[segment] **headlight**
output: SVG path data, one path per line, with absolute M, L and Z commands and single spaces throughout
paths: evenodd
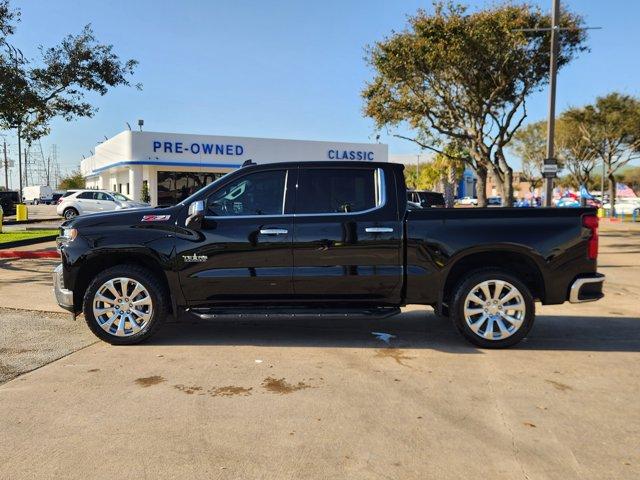
M 78 230 L 75 228 L 63 228 L 62 233 L 62 237 L 67 239 L 68 241 L 72 241 L 76 238 L 78 234 Z

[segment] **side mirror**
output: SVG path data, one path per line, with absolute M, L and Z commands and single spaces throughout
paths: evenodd
M 196 230 L 200 230 L 202 227 L 202 223 L 204 216 L 205 209 L 205 205 L 204 201 L 200 200 L 194 202 L 190 204 L 188 211 L 188 216 L 185 223 L 185 227 Z

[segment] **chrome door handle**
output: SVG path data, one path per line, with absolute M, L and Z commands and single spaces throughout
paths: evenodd
M 393 232 L 393 228 L 387 227 L 368 227 L 364 230 L 368 233 L 389 233 Z
M 261 229 L 260 228 L 259 233 L 263 235 L 284 235 L 288 233 L 288 229 L 271 228 L 273 229 Z

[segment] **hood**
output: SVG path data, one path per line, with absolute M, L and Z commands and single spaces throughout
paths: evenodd
M 182 204 L 169 207 L 159 208 L 148 207 L 144 208 L 127 208 L 78 216 L 73 219 L 63 222 L 61 226 L 66 227 L 77 228 L 101 226 L 126 225 L 136 224 L 148 221 L 175 223 L 177 216 L 184 207 Z M 155 220 L 150 216 L 168 216 L 168 218 Z

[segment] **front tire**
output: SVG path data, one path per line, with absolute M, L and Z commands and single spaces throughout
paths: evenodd
M 78 212 L 75 208 L 69 207 L 64 210 L 63 215 L 66 220 L 70 220 L 78 216 Z
M 115 345 L 129 345 L 146 341 L 159 329 L 167 314 L 167 308 L 165 300 L 168 296 L 162 284 L 153 273 L 145 268 L 135 265 L 118 265 L 99 273 L 93 280 L 85 292 L 83 306 L 85 321 L 93 333 L 102 340 Z
M 526 337 L 533 325 L 535 317 L 535 305 L 533 297 L 528 287 L 512 274 L 496 269 L 489 269 L 475 272 L 457 286 L 454 292 L 450 310 L 453 323 L 463 336 L 474 345 L 484 348 L 505 348 L 516 344 Z

